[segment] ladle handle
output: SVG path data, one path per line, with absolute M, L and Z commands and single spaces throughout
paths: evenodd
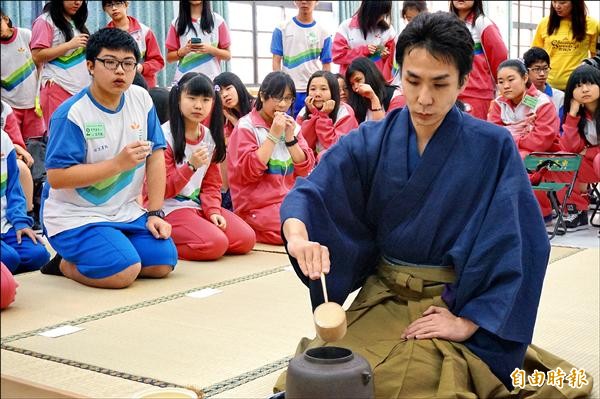
M 325 274 L 323 273 L 322 272 L 320 278 L 321 280 L 324 297 L 325 302 L 329 302 L 328 299 L 328 297 L 326 285 Z

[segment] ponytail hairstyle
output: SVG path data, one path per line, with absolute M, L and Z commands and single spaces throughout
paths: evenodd
M 173 150 L 175 161 L 181 163 L 184 157 L 186 144 L 185 135 L 185 122 L 179 106 L 182 93 L 186 93 L 193 96 L 203 96 L 213 98 L 213 105 L 210 115 L 210 132 L 215 144 L 215 149 L 212 161 L 218 163 L 225 161 L 226 149 L 223 128 L 223 118 L 217 117 L 223 114 L 222 102 L 218 93 L 216 93 L 212 82 L 205 74 L 193 72 L 187 72 L 179 81 L 176 85 L 172 87 L 169 96 L 169 103 L 170 115 L 169 122 L 171 131 L 174 141 Z
M 177 24 L 177 32 L 178 36 L 182 36 L 189 30 L 193 31 L 195 35 L 199 35 L 192 22 L 191 7 L 189 0 L 179 0 L 179 11 L 176 26 Z M 203 33 L 210 34 L 214 28 L 214 21 L 209 0 L 204 0 L 202 3 L 202 8 L 200 20 L 200 26 Z
M 474 27 L 477 19 L 481 16 L 485 16 L 483 8 L 483 1 L 481 0 L 475 0 L 467 18 L 472 15 L 472 19 L 471 23 L 472 27 Z M 450 13 L 452 13 L 457 16 L 459 15 L 457 10 L 454 6 L 453 2 L 451 0 L 450 3 Z
M 390 100 L 389 96 L 386 96 L 386 81 L 382 74 L 376 66 L 373 61 L 365 57 L 360 57 L 353 60 L 347 69 L 345 78 L 348 89 L 348 103 L 354 111 L 357 121 L 360 123 L 365 120 L 367 113 L 370 108 L 370 101 L 356 93 L 352 88 L 351 77 L 356 72 L 360 72 L 364 74 L 366 84 L 370 85 L 374 92 L 377 96 L 383 108 L 387 110 Z
M 228 109 L 228 111 L 232 113 L 238 119 L 250 113 L 255 98 L 250 94 L 245 86 L 237 75 L 231 72 L 223 72 L 214 78 L 214 84 L 222 89 L 228 86 L 233 86 L 237 93 L 239 110 L 235 109 Z
M 391 19 L 392 4 L 392 0 L 363 0 L 356 13 L 360 29 L 365 39 L 370 31 L 374 31 L 377 29 L 384 31 L 390 28 L 389 20 Z M 383 16 L 387 17 L 382 20 L 379 19 Z
M 576 68 L 569 77 L 565 90 L 564 104 L 565 108 L 561 122 L 564 124 L 571 102 L 573 98 L 573 93 L 579 84 L 594 84 L 600 87 L 600 70 L 590 65 L 584 64 Z M 590 145 L 585 136 L 585 132 L 586 120 L 585 115 L 586 109 L 582 106 L 577 114 L 580 118 L 578 125 L 578 131 L 581 137 Z M 595 122 L 596 132 L 600 134 L 600 99 L 597 99 L 597 106 L 592 118 Z
M 308 94 L 311 83 L 314 78 L 323 77 L 327 82 L 331 95 L 331 100 L 335 101 L 335 105 L 333 109 L 329 115 L 328 115 L 331 120 L 335 124 L 341 100 L 340 99 L 340 93 L 339 85 L 336 74 L 334 74 L 328 71 L 324 71 L 320 70 L 312 74 L 308 81 L 306 89 L 306 93 Z M 308 119 L 310 115 L 308 109 L 307 109 L 302 117 L 304 120 Z
M 571 27 L 574 39 L 578 42 L 584 41 L 586 35 L 587 13 L 587 8 L 583 0 L 572 0 L 571 3 L 572 7 L 571 14 Z M 554 9 L 551 1 L 549 19 L 547 29 L 547 34 L 550 35 L 554 34 L 560 27 L 561 18 Z
M 70 41 L 74 37 L 74 33 L 71 24 L 65 16 L 64 2 L 61 0 L 51 0 L 43 7 L 43 12 L 47 12 L 50 16 L 54 24 L 63 34 L 66 42 Z M 87 0 L 83 0 L 81 5 L 77 12 L 72 17 L 72 21 L 76 28 L 82 33 L 89 34 L 89 31 L 85 24 L 88 16 Z
M 498 67 L 497 74 L 499 73 L 501 69 L 507 68 L 511 68 L 517 72 L 523 78 L 528 78 L 528 71 L 523 61 L 519 59 L 509 59 L 502 62 Z M 527 79 L 527 81 L 525 85 L 527 90 L 532 84 L 531 79 Z

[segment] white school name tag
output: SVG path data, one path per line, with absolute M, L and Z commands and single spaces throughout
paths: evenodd
M 53 338 L 54 338 L 74 333 L 84 329 L 83 328 L 70 325 L 65 325 L 67 326 L 63 326 L 42 332 L 37 335 Z

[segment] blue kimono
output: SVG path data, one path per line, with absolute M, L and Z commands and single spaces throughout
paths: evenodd
M 448 114 L 419 159 L 415 140 L 410 141 L 412 125 L 408 108 L 393 111 L 382 121 L 365 123 L 330 148 L 308 179 L 299 179 L 281 207 L 281 221 L 295 217 L 306 224 L 310 240 L 329 247 L 332 268 L 327 278 L 329 299 L 340 304 L 372 274 L 381 256 L 413 264 L 453 266 L 457 281 L 447 285 L 443 298 L 453 314 L 469 319 L 481 327 L 464 344 L 485 362 L 503 383 L 509 387 L 511 371 L 522 365 L 526 349 L 531 340 L 550 248 L 543 220 L 520 156 L 510 134 L 505 129 L 472 117 L 454 107 Z M 323 302 L 320 281 L 310 281 L 302 274 L 295 259 L 290 258 L 299 277 L 309 286 L 313 308 Z

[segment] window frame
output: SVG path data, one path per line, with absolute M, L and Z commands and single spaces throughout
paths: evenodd
M 261 1 L 238 0 L 230 2 L 230 5 L 234 3 L 239 4 L 247 4 L 251 5 L 252 21 L 252 29 L 237 29 L 229 24 L 229 31 L 252 33 L 252 56 L 235 56 L 233 53 L 231 58 L 248 60 L 251 59 L 253 67 L 253 82 L 244 82 L 245 85 L 250 86 L 259 86 L 261 82 L 259 80 L 259 60 L 271 60 L 272 56 L 266 57 L 258 55 L 258 34 L 272 34 L 272 31 L 261 30 L 257 29 L 258 22 L 257 7 L 262 6 L 273 7 L 282 9 L 295 9 L 296 7 L 293 1 L 280 1 L 276 2 L 272 1 Z M 315 7 L 315 11 L 333 12 L 333 2 L 329 2 L 319 1 Z

